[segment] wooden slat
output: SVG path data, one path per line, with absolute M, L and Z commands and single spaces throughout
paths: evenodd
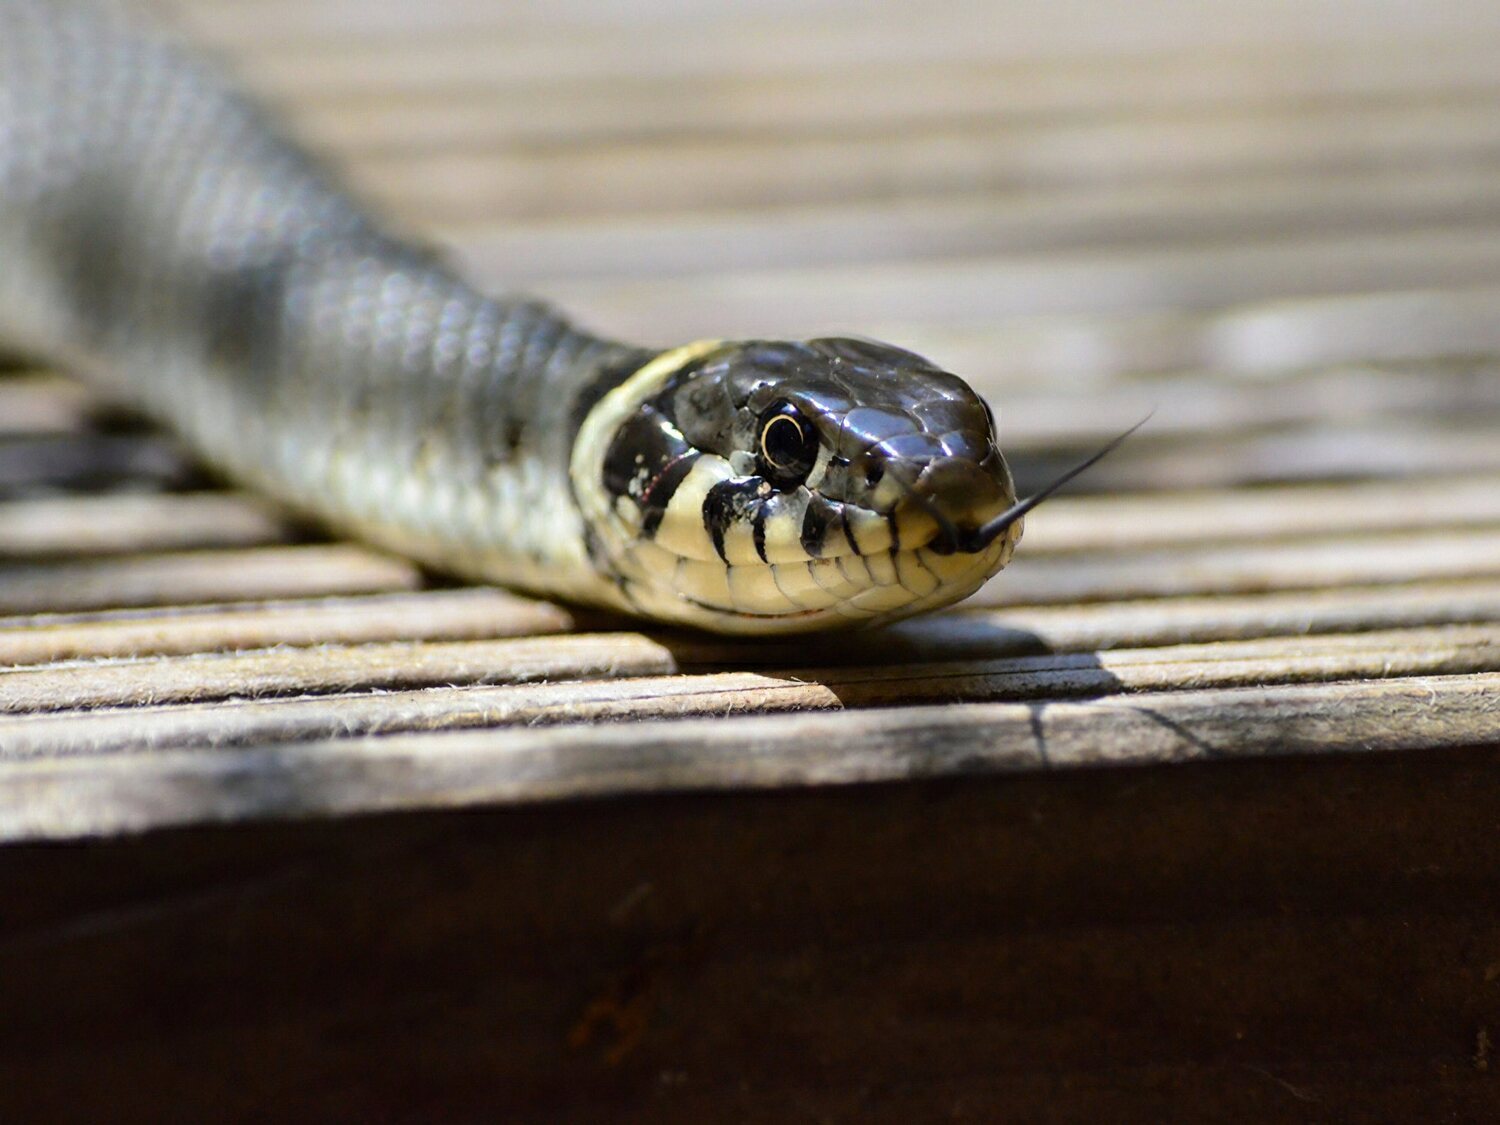
M 1495 93 L 1492 41 L 1443 42 L 1441 68 L 1422 52 L 1386 43 L 1342 43 L 1335 49 L 1308 47 L 1272 53 L 1252 49 L 1029 60 L 958 60 L 939 68 L 905 59 L 889 64 L 863 65 L 839 55 L 806 70 L 769 74 L 722 70 L 691 77 L 642 70 L 608 79 L 595 74 L 540 76 L 523 89 L 491 65 L 447 73 L 440 81 L 402 82 L 399 73 L 382 85 L 380 70 L 351 77 L 349 88 L 330 87 L 320 75 L 260 71 L 252 64 L 248 75 L 286 102 L 295 122 L 317 141 L 356 150 L 423 154 L 450 149 L 529 143 L 548 145 L 703 134 L 824 135 L 834 131 L 907 130 L 980 120 L 1063 123 L 1071 119 L 1174 112 L 1187 108 L 1257 108 L 1453 101 Z M 682 97 L 688 83 L 696 97 Z
M 414 588 L 421 581 L 415 565 L 351 545 L 301 547 L 273 547 L 240 551 L 208 551 L 41 564 L 0 563 L 0 614 L 23 614 L 154 605 L 251 600 L 302 595 L 366 592 Z
M 1166 546 L 1229 542 L 1239 539 L 1258 541 L 1401 529 L 1405 531 L 1452 526 L 1500 526 L 1500 476 L 1468 476 L 1238 490 L 1141 496 L 1063 497 L 1048 503 L 1046 511 L 1028 519 L 1024 537 L 1027 555 L 1150 550 Z
M 1091 474 L 1083 486 L 1093 490 L 1169 490 L 1179 486 L 1209 488 L 1366 477 L 1398 479 L 1463 472 L 1488 475 L 1500 467 L 1500 451 L 1494 442 L 1495 422 L 1482 416 L 1443 424 L 1384 423 L 1312 426 L 1286 430 L 1222 436 L 1215 445 L 1206 440 L 1187 443 L 1134 442 Z M 1021 492 L 1034 491 L 1080 461 L 1083 449 L 1071 447 L 1044 455 L 1016 450 L 1011 458 Z
M 903 624 L 894 633 L 895 643 L 920 652 L 940 644 L 951 656 L 988 653 L 1000 638 L 1031 639 L 1041 648 L 1057 651 L 1090 651 L 1122 646 L 1163 645 L 1279 635 L 1362 632 L 1379 629 L 1493 621 L 1500 612 L 1500 584 L 1486 578 L 1453 581 L 1361 586 L 1237 596 L 1176 596 L 1169 600 L 1118 600 L 1090 605 L 1046 606 L 1001 606 L 988 609 L 969 608 L 945 619 Z
M 0 439 L 0 498 L 53 490 L 85 490 L 117 487 L 122 481 L 145 489 L 190 485 L 200 471 L 188 460 L 180 445 L 166 437 L 91 433 L 54 435 L 38 434 Z
M 208 654 L 89 664 L 85 675 L 76 667 L 0 671 L 0 712 L 35 712 L 65 708 L 294 694 L 329 693 L 359 689 L 390 690 L 461 683 L 523 683 L 541 680 L 602 678 L 674 671 L 677 663 L 668 647 L 634 634 L 599 634 L 485 641 L 373 644 L 352 648 L 319 647 L 230 654 Z
M 986 659 L 1017 653 L 1089 651 L 1120 646 L 1140 647 L 1294 634 L 1351 632 L 1500 621 L 1500 580 L 1470 579 L 1389 586 L 1346 587 L 1234 597 L 1177 597 L 1173 599 L 1066 606 L 1007 606 L 985 610 L 970 608 L 899 626 L 880 636 L 881 651 L 891 660 Z M 566 609 L 485 588 L 277 603 L 246 607 L 175 607 L 154 611 L 0 620 L 0 665 L 12 667 L 109 658 L 182 655 L 286 647 L 480 639 L 562 632 L 578 624 Z M 673 651 L 699 665 L 740 666 L 814 658 L 824 662 L 850 659 L 846 636 L 833 639 L 742 643 L 672 638 Z M 82 668 L 75 679 L 88 682 Z
M 1283 544 L 1244 543 L 1134 552 L 1125 555 L 1020 557 L 976 595 L 976 604 L 1040 604 L 1208 594 L 1237 594 L 1268 590 L 1301 589 L 1467 577 L 1500 574 L 1500 529 L 1408 533 L 1394 529 L 1381 534 L 1348 536 Z
M 1260 377 L 1231 380 L 1203 370 L 1116 380 L 1095 387 L 1012 386 L 981 368 L 970 380 L 996 406 L 1002 441 L 1007 450 L 1053 449 L 1078 444 L 1098 444 L 1120 432 L 1125 420 L 1152 414 L 1129 449 L 1168 439 L 1247 436 L 1290 437 L 1314 428 L 1335 433 L 1340 426 L 1395 423 L 1405 432 L 1420 432 L 1423 427 L 1455 428 L 1463 422 L 1500 416 L 1500 364 L 1488 358 L 1399 364 L 1364 364 L 1266 373 Z
M 467 221 L 502 216 L 578 215 L 879 199 L 991 189 L 1054 189 L 1087 184 L 1175 184 L 1181 188 L 1251 174 L 1336 171 L 1375 163 L 1394 169 L 1415 169 L 1441 162 L 1493 164 L 1500 147 L 1500 129 L 1484 100 L 1456 109 L 1401 106 L 1363 110 L 1220 112 L 1051 126 L 985 125 L 859 138 L 692 138 L 654 144 L 617 143 L 583 148 L 435 153 L 415 161 L 396 155 L 341 153 L 356 182 L 399 212 L 424 223 Z
M 970 258 L 980 254 L 1059 252 L 1115 247 L 1214 244 L 1246 238 L 1494 224 L 1500 205 L 1500 180 L 1494 165 L 1398 169 L 1378 166 L 1328 170 L 1320 173 L 1252 172 L 1228 180 L 1197 183 L 1189 193 L 1177 184 L 1102 184 L 1055 191 L 997 191 L 883 201 L 842 200 L 832 204 L 623 216 L 569 217 L 520 222 L 490 217 L 438 227 L 439 236 L 459 261 L 483 276 L 508 278 L 513 285 L 534 285 L 569 277 L 637 277 L 913 259 Z
M 73 432 L 82 429 L 88 421 L 90 402 L 82 387 L 74 382 L 43 374 L 8 373 L 0 369 L 0 438 L 21 434 L 49 434 Z
M 0 561 L 70 555 L 82 556 L 211 547 L 260 546 L 287 541 L 292 537 L 291 528 L 266 505 L 242 494 L 155 495 L 73 496 L 0 504 Z
M 1348 683 L 1152 693 L 1079 702 L 980 704 L 839 714 L 774 715 L 676 722 L 658 727 L 646 742 L 627 724 L 302 743 L 219 752 L 193 751 L 0 763 L 0 837 L 14 839 L 129 831 L 202 821 L 562 799 L 641 792 L 821 785 L 1031 769 L 1218 760 L 1276 753 L 1359 753 L 1463 745 L 1500 738 L 1500 715 L 1493 705 L 1500 674 L 1477 674 Z
M 779 18 L 721 11 L 697 24 L 685 11 L 665 28 L 653 21 L 615 18 L 592 30 L 572 20 L 537 21 L 520 36 L 488 9 L 479 28 L 433 22 L 431 14 L 398 16 L 400 9 L 361 7 L 357 17 L 334 15 L 321 37 L 305 26 L 294 36 L 286 23 L 258 19 L 220 30 L 258 73 L 300 83 L 298 87 L 428 85 L 450 76 L 484 74 L 495 80 L 535 83 L 565 75 L 617 80 L 648 72 L 689 80 L 705 75 L 817 71 L 833 60 L 870 66 L 922 63 L 939 67 L 976 59 L 1092 58 L 1182 51 L 1242 54 L 1249 48 L 1295 51 L 1308 44 L 1329 48 L 1362 42 L 1434 55 L 1453 41 L 1494 40 L 1500 28 L 1488 9 L 1457 0 L 1415 11 L 1381 8 L 1378 21 L 1361 0 L 1266 5 L 1205 7 L 1180 0 L 1124 12 L 1108 5 L 1059 8 L 1051 19 L 1039 5 L 1029 6 L 1025 19 L 1008 18 L 985 3 L 947 3 L 918 14 L 906 6 L 887 6 L 876 19 L 864 4 L 842 15 L 803 14 L 792 36 Z M 212 40 L 214 8 L 178 5 L 181 21 Z M 303 7 L 299 19 L 306 20 L 314 10 Z
M 1178 689 L 1203 691 L 1223 688 L 1500 672 L 1500 630 L 1492 625 L 1311 638 L 1291 638 L 1039 657 L 825 668 L 796 667 L 762 672 L 714 672 L 666 677 L 645 675 L 677 666 L 673 650 L 640 637 L 550 638 L 543 641 L 335 652 L 93 667 L 86 688 L 65 669 L 10 673 L 0 678 L 0 700 L 30 716 L 0 722 L 0 758 L 14 759 L 290 742 L 423 731 L 618 722 L 994 701 L 1034 700 L 1047 707 L 1060 700 Z M 239 702 L 284 693 L 348 691 L 357 687 L 376 694 Z M 230 694 L 238 698 L 232 706 L 162 704 L 209 700 Z M 129 707 L 90 714 L 61 708 Z M 501 681 L 502 687 L 438 687 L 444 684 L 487 685 Z
M 483 638 L 561 632 L 576 625 L 574 614 L 563 607 L 485 588 L 410 594 L 383 594 L 277 602 L 246 606 L 172 606 L 158 610 L 0 618 L 0 666 L 16 666 L 72 660 L 231 651 L 289 646 Z
M 1206 311 L 1266 298 L 1319 297 L 1349 291 L 1369 293 L 1445 284 L 1492 284 L 1500 269 L 1497 229 L 1462 228 L 1285 240 L 1258 239 L 1211 247 L 1003 257 L 944 263 L 904 263 L 867 269 L 823 268 L 719 274 L 712 277 L 588 283 L 573 281 L 548 286 L 547 295 L 582 311 L 605 329 L 637 337 L 698 338 L 710 324 L 731 335 L 764 334 L 779 324 L 785 332 L 859 331 L 863 324 L 918 319 L 934 325 L 1016 316 L 1143 313 L 1162 309 Z
M 874 320 L 865 328 L 867 336 L 900 341 L 958 371 L 983 373 L 992 385 L 1103 389 L 1122 376 L 1185 371 L 1214 374 L 1213 380 L 1284 374 L 1295 369 L 1369 361 L 1408 361 L 1436 357 L 1495 355 L 1500 346 L 1492 313 L 1500 295 L 1493 287 L 1465 285 L 1383 293 L 1332 294 L 1287 301 L 1265 300 L 1207 310 L 1153 310 L 1131 313 L 1042 314 L 988 321 L 931 325 L 911 320 Z M 1091 400 L 1074 396 L 1085 408 Z

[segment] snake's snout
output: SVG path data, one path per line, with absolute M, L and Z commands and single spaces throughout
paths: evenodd
M 978 461 L 968 457 L 940 457 L 928 463 L 912 483 L 906 504 L 935 523 L 930 546 L 940 553 L 964 552 L 971 553 L 984 549 L 976 537 L 985 524 L 1015 502 L 1014 488 L 1008 470 L 1001 456 L 992 452 L 990 456 Z

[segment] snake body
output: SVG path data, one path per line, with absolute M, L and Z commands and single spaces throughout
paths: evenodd
M 104 9 L 57 0 L 0 0 L 0 340 L 62 364 L 170 426 L 222 471 L 354 535 L 458 575 L 728 633 L 786 632 L 891 620 L 964 598 L 1010 559 L 1022 522 L 1000 518 L 1016 500 L 987 407 L 963 381 L 908 351 L 860 340 L 698 342 L 660 351 L 588 335 L 543 302 L 481 294 L 432 253 L 392 234 L 208 62 Z

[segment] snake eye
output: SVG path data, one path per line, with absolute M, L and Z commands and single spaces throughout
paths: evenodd
M 759 428 L 758 470 L 776 485 L 787 487 L 802 483 L 811 470 L 818 454 L 819 446 L 816 430 L 794 405 L 784 400 L 772 405 L 760 418 Z

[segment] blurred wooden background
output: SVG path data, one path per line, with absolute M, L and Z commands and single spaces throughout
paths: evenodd
M 54 371 L 0 376 L 0 838 L 0 1106 L 11 1120 L 203 1119 L 481 1120 L 1484 1121 L 1500 1113 L 1491 1053 L 1500 1027 L 1500 865 L 1495 862 L 1500 656 L 1500 6 L 1473 2 L 1024 4 L 758 3 L 201 0 L 154 9 L 274 101 L 367 197 L 492 286 L 537 290 L 602 330 L 661 345 L 706 335 L 855 333 L 893 339 L 964 373 L 993 401 L 1022 485 L 1034 484 L 1154 408 L 1150 427 L 1029 525 L 1017 561 L 965 607 L 853 643 L 735 644 L 660 632 L 440 579 L 303 526 L 203 475 L 168 437 L 116 417 Z

